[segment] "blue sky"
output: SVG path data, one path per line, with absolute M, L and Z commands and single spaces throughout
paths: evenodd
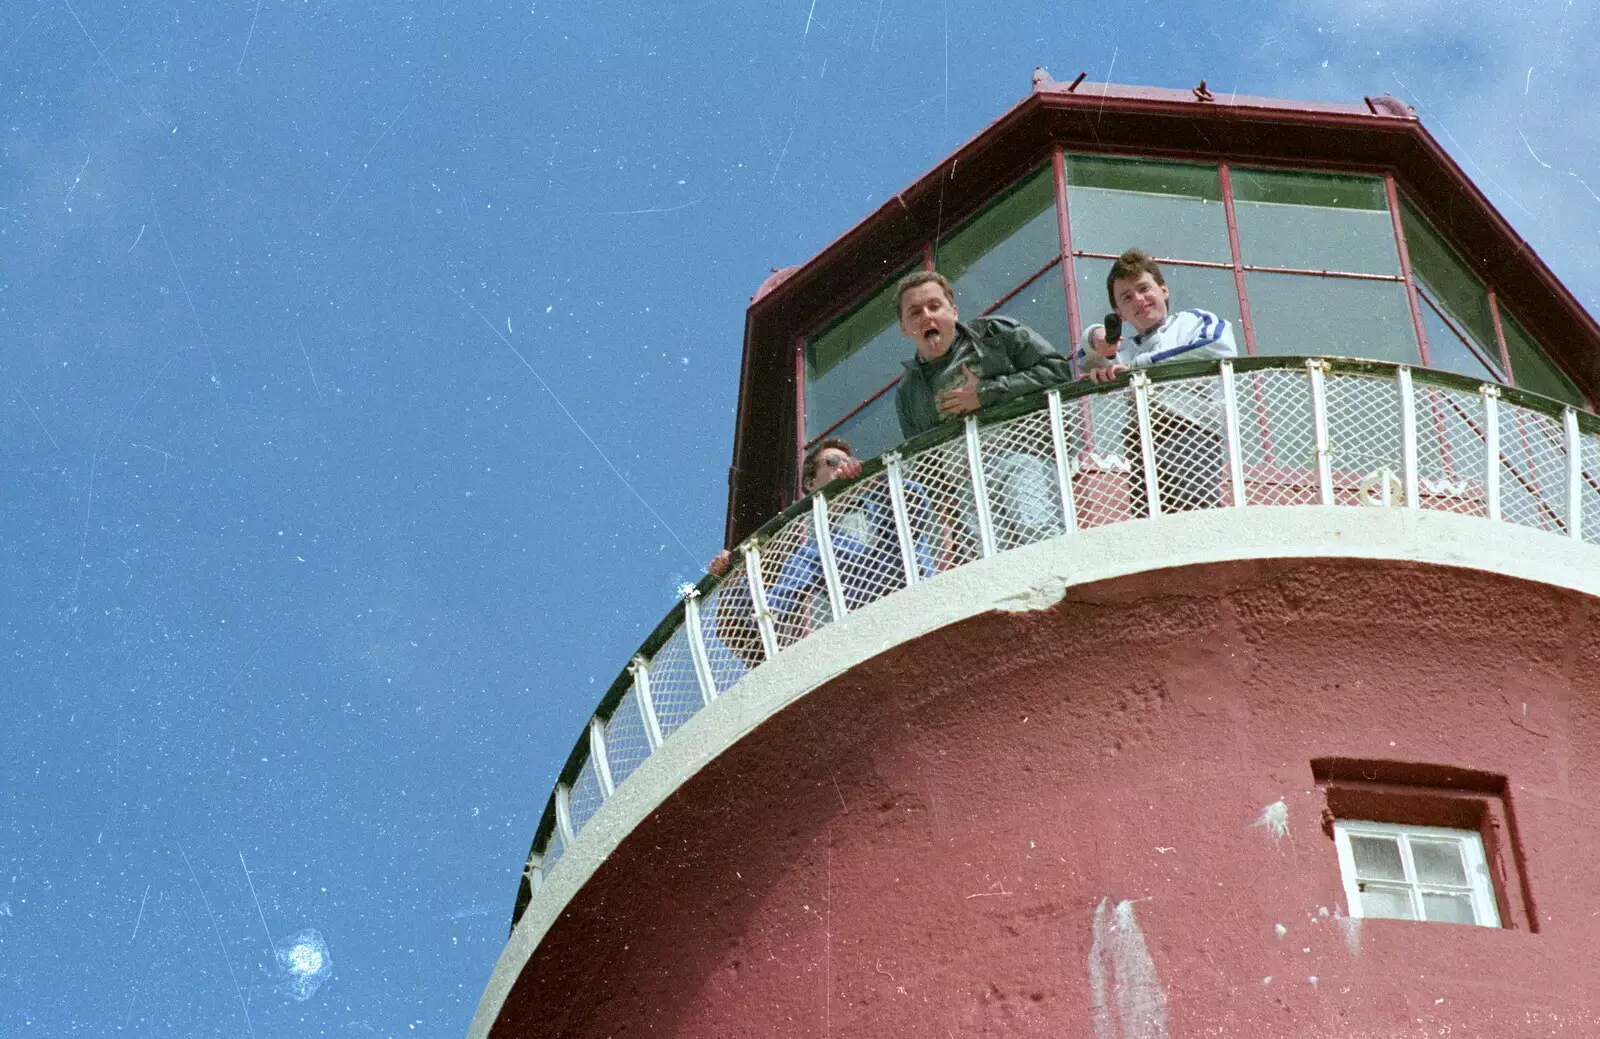
M 745 304 L 770 269 L 805 260 L 1024 96 L 1033 67 L 1121 82 L 1350 102 L 1385 90 L 1404 98 L 1585 305 L 1595 308 L 1600 126 L 1587 74 L 1600 15 L 1589 5 L 1307 0 L 1233 7 L 832 0 L 786 4 L 317 3 L 298 0 L 24 0 L 0 8 L 0 806 L 0 1035 L 460 1036 L 504 940 L 519 868 L 554 776 L 598 696 L 670 604 L 674 588 L 719 548 Z M 287 992 L 278 946 L 309 928 L 323 939 L 332 970 L 304 1002 Z

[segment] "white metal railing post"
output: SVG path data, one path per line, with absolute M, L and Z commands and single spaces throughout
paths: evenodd
M 640 712 L 649 752 L 652 753 L 663 744 L 663 736 L 651 692 L 648 666 L 642 657 L 636 656 L 630 664 L 636 701 Z
M 1160 515 L 1160 498 L 1148 395 L 1150 383 L 1148 375 L 1142 371 L 1135 371 L 1130 380 L 1135 396 L 1136 415 L 1144 473 L 1148 514 L 1152 517 Z
M 1047 398 L 1054 456 L 1060 497 L 1063 511 L 1064 532 L 1071 533 L 1078 529 L 1078 522 L 1072 477 L 1071 462 L 1066 441 L 1064 411 L 1058 389 L 1047 392 Z
M 570 810 L 570 787 L 564 783 L 558 783 L 555 792 L 556 825 L 561 837 L 564 849 L 569 849 L 577 836 L 572 824 Z
M 1325 505 L 1335 505 L 1331 467 L 1331 456 L 1325 382 L 1325 362 L 1318 358 L 1311 358 L 1306 361 L 1312 397 L 1316 460 L 1321 503 Z
M 524 875 L 528 878 L 531 891 L 537 894 L 542 888 L 544 879 L 543 874 L 543 854 L 538 852 L 532 852 L 525 864 Z
M 1224 360 L 1220 362 L 1220 375 L 1222 388 L 1224 429 L 1233 502 L 1236 507 L 1246 504 L 1235 377 L 1232 361 Z
M 891 451 L 884 456 L 886 476 L 905 575 L 907 587 L 917 584 L 921 578 L 920 566 L 916 554 L 915 535 L 911 528 L 908 508 L 906 503 L 904 481 L 899 452 Z
M 978 524 L 982 554 L 985 559 L 997 554 L 997 546 L 993 531 L 992 518 L 982 466 L 981 447 L 976 418 L 969 415 L 964 421 L 964 430 L 976 519 Z
M 596 717 L 591 719 L 589 727 L 589 738 L 590 758 L 594 765 L 596 774 L 604 799 L 609 799 L 615 792 L 615 785 L 604 740 L 604 723 Z
M 753 538 L 743 549 L 747 585 L 751 599 L 753 611 L 766 660 L 774 659 L 778 651 L 778 642 L 765 592 L 764 579 L 761 568 L 761 560 L 757 544 Z
M 1420 507 L 1418 488 L 1418 454 L 1415 400 L 1411 368 L 1402 365 L 1397 372 L 1400 399 L 1402 428 L 1403 484 L 1406 508 L 1415 510 Z
M 705 647 L 699 609 L 699 592 L 691 587 L 684 597 L 686 627 L 689 641 L 691 658 L 701 692 L 703 703 L 708 705 L 715 699 L 717 694 Z
M 818 545 L 820 561 L 828 594 L 833 620 L 839 620 L 845 616 L 847 609 L 839 574 L 831 533 L 825 495 L 819 492 L 813 497 L 813 533 Z
M 1501 395 L 1499 387 L 1493 384 L 1486 383 L 1480 385 L 1479 391 L 1484 404 L 1484 426 L 1485 460 L 1484 482 L 1487 516 L 1492 520 L 1501 520 L 1500 483 L 1499 403 Z
M 1567 407 L 1563 413 L 1564 440 L 1567 457 L 1567 534 L 1575 540 L 1582 540 L 1583 511 L 1582 490 L 1583 480 L 1580 436 L 1575 408 Z

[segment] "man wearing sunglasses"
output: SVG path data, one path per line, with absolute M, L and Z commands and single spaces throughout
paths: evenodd
M 848 610 L 856 609 L 906 586 L 905 569 L 887 481 L 880 480 L 864 490 L 830 500 L 829 529 L 841 587 Z M 820 548 L 813 535 L 783 558 L 777 578 L 766 588 L 767 599 L 781 641 L 790 642 L 831 619 Z M 846 440 L 831 437 L 821 441 L 805 461 L 802 475 L 805 491 L 810 495 L 838 480 L 859 477 L 863 466 Z M 914 481 L 903 481 L 909 523 L 913 532 L 916 561 L 921 577 L 931 577 L 935 571 L 930 543 L 933 535 L 932 508 L 926 490 Z M 731 556 L 725 550 L 707 567 L 714 575 L 728 570 Z

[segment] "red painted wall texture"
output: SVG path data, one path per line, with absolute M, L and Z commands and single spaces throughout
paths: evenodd
M 1098 1039 L 1222 1036 L 1593 1036 L 1600 1030 L 1600 603 L 1579 595 L 1474 572 L 1400 564 L 1291 560 L 1166 571 L 1079 588 L 1050 611 L 983 615 L 877 657 L 775 717 L 693 779 L 626 840 L 553 927 L 522 975 L 493 1036 L 854 1037 L 1086 1036 Z M 1444 765 L 1504 775 L 1538 932 L 1390 921 L 1350 921 L 1310 762 L 1327 756 Z M 1280 798 L 1288 809 L 1284 837 L 1257 821 Z

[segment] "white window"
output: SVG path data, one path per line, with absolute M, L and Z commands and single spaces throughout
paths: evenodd
M 1501 926 L 1481 837 L 1475 831 L 1357 821 L 1336 820 L 1334 830 L 1339 862 L 1351 917 L 1384 918 Z

